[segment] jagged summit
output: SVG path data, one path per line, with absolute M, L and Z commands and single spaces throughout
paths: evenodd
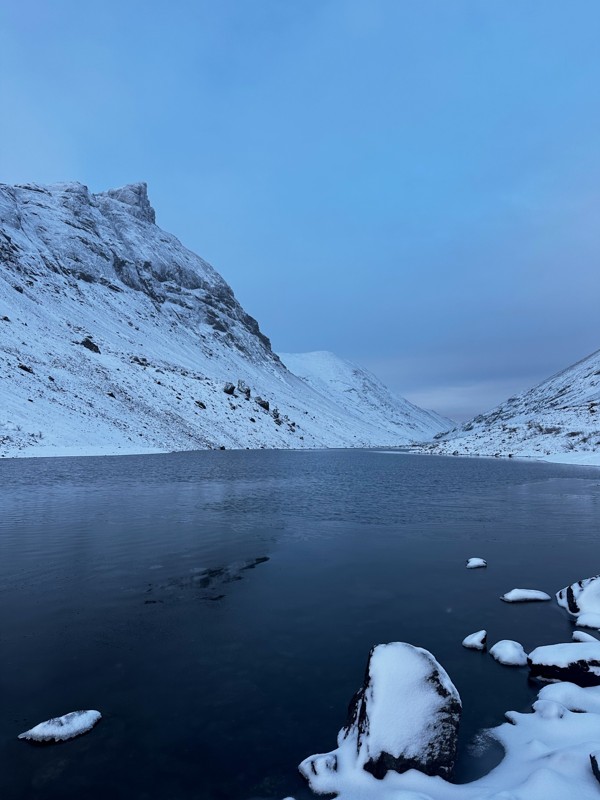
M 106 196 L 125 204 L 131 207 L 133 212 L 140 220 L 154 224 L 156 220 L 155 211 L 149 201 L 147 189 L 147 184 L 144 182 L 136 182 L 138 183 L 129 184 L 119 188 L 111 189 L 103 193 L 96 194 L 95 197 L 101 197 Z
M 443 426 L 432 417 L 424 433 L 421 418 L 416 429 L 412 417 L 420 411 L 396 397 L 382 414 L 379 395 L 365 396 L 373 389 L 356 374 L 352 392 L 356 407 L 341 406 L 333 386 L 317 390 L 284 367 L 257 323 L 239 304 L 232 290 L 212 266 L 156 225 L 145 182 L 93 194 L 81 182 L 50 185 L 0 186 L 0 455 L 143 452 L 218 447 L 236 448 L 400 445 L 436 432 Z M 394 403 L 405 415 L 403 423 L 394 409 Z

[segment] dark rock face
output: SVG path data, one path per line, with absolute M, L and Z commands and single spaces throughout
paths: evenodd
M 224 385 L 223 390 L 225 394 L 230 395 L 234 395 L 235 389 L 235 385 L 229 382 Z
M 309 757 L 299 767 L 314 792 L 336 792 L 339 785 L 338 764 L 343 761 L 346 771 L 352 764 L 352 769 L 367 771 L 378 779 L 384 778 L 388 771 L 404 772 L 414 768 L 428 775 L 448 778 L 452 772 L 456 755 L 459 722 L 462 708 L 459 694 L 444 670 L 429 651 L 404 643 L 397 642 L 375 647 L 371 650 L 363 685 L 350 703 L 346 724 L 338 736 L 338 749 L 331 753 Z

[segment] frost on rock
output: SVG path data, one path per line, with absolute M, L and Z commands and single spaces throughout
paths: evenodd
M 404 643 L 397 642 L 375 646 L 370 653 L 364 683 L 351 702 L 346 725 L 338 734 L 338 748 L 332 752 L 308 757 L 298 767 L 316 793 L 337 793 L 345 781 L 355 779 L 360 781 L 368 775 L 380 780 L 390 772 L 399 773 L 414 769 L 426 774 L 447 777 L 451 774 L 455 760 L 461 705 L 459 694 L 446 672 L 429 651 Z
M 484 650 L 486 646 L 487 636 L 486 630 L 481 630 L 467 636 L 462 642 L 462 644 L 466 649 Z
M 472 557 L 467 560 L 466 565 L 466 569 L 487 568 L 487 562 L 485 559 L 477 557 Z
M 500 640 L 489 651 L 493 658 L 503 665 L 512 666 L 525 666 L 527 663 L 527 656 L 521 644 L 512 640 Z
M 600 575 L 589 578 L 583 579 L 564 588 L 557 592 L 556 596 L 558 604 L 577 618 L 577 624 L 583 627 L 600 629 Z
M 64 741 L 75 737 L 91 730 L 101 717 L 101 712 L 94 710 L 79 710 L 43 722 L 19 735 L 18 738 L 39 742 Z
M 504 594 L 501 598 L 504 602 L 510 603 L 521 602 L 549 601 L 552 598 L 548 594 L 542 591 L 531 589 L 520 589 L 516 588 Z
M 528 661 L 532 677 L 553 681 L 569 681 L 584 686 L 600 685 L 600 640 L 592 642 L 573 642 L 542 646 L 535 649 L 529 654 Z

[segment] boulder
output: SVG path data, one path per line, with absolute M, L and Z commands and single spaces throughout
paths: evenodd
M 581 626 L 600 629 L 600 576 L 596 576 L 578 581 L 558 591 L 556 597 L 558 604 L 577 618 L 577 624 Z
M 235 389 L 235 385 L 229 382 L 228 382 L 226 383 L 225 383 L 223 388 L 223 392 L 228 395 L 234 395 Z
M 552 681 L 567 681 L 582 686 L 600 685 L 600 641 L 593 642 L 573 642 L 542 646 L 535 649 L 528 655 L 528 661 L 531 677 Z
M 445 670 L 428 651 L 402 642 L 374 646 L 370 653 L 363 685 L 351 701 L 346 724 L 338 735 L 338 748 L 330 753 L 311 756 L 300 764 L 299 769 L 316 793 L 337 793 L 342 783 L 353 774 L 366 772 L 379 779 L 384 778 L 388 771 L 403 772 L 414 768 L 426 774 L 448 778 L 452 772 L 456 754 L 458 730 L 462 708 L 459 694 Z
M 255 399 L 256 404 L 263 409 L 268 412 L 270 407 L 269 401 L 265 400 L 262 397 L 258 396 Z

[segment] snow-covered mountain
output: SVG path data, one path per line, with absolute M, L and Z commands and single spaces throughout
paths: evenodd
M 586 463 L 600 463 L 600 350 L 573 365 L 533 388 L 507 400 L 489 413 L 483 414 L 443 435 L 437 435 L 434 444 L 424 446 L 434 452 L 467 455 L 507 455 L 549 458 L 553 460 Z
M 397 445 L 431 436 L 447 427 L 446 422 L 384 392 L 381 385 L 355 374 L 354 403 L 341 402 L 339 391 L 325 384 L 315 387 L 290 372 L 271 349 L 270 342 L 236 300 L 231 289 L 210 265 L 184 247 L 175 237 L 158 228 L 143 182 L 95 195 L 79 182 L 49 186 L 0 186 L 0 456 L 161 451 L 219 447 L 327 447 Z M 346 370 L 352 384 L 352 369 L 332 358 L 338 372 Z
M 298 354 L 280 353 L 280 358 L 290 371 L 299 377 L 320 394 L 333 400 L 347 420 L 368 418 L 372 422 L 385 429 L 394 429 L 403 435 L 407 434 L 415 441 L 425 441 L 431 439 L 433 430 L 444 431 L 456 423 L 431 411 L 425 410 L 394 394 L 374 375 L 365 369 L 351 362 L 342 359 L 327 350 Z

